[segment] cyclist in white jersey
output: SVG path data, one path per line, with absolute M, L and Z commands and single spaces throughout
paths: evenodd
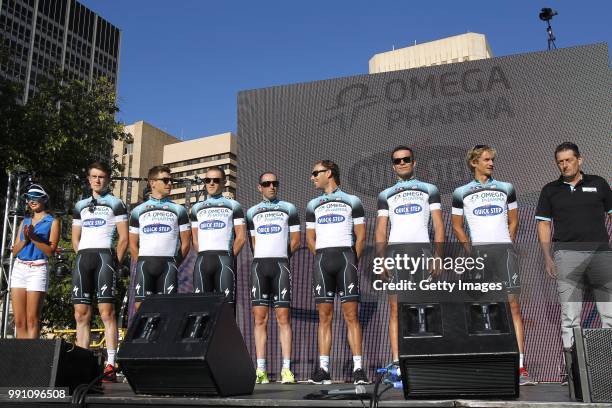
M 181 260 L 187 256 L 190 246 L 190 232 L 188 216 L 184 207 L 174 203 L 167 198 L 171 191 L 172 185 L 170 170 L 167 166 L 155 166 L 148 171 L 148 182 L 151 189 L 150 199 L 136 207 L 130 214 L 129 229 L 129 243 L 132 260 L 137 260 L 136 272 L 135 299 L 137 309 L 147 295 L 156 294 L 173 294 L 177 292 L 178 281 L 177 254 Z
M 193 245 L 198 251 L 198 256 L 194 265 L 193 280 L 195 293 L 215 292 L 224 294 L 227 302 L 235 305 L 236 278 L 235 273 L 235 258 L 242 249 L 246 240 L 246 230 L 243 209 L 237 201 L 224 197 L 222 191 L 225 184 L 225 174 L 221 168 L 215 166 L 208 169 L 204 179 L 208 197 L 205 201 L 199 202 L 192 206 L 190 213 Z
M 431 256 L 431 249 L 429 233 L 429 227 L 431 218 L 434 233 L 435 251 L 436 256 L 443 257 L 444 227 L 439 192 L 436 186 L 418 180 L 414 174 L 416 164 L 414 152 L 409 146 L 398 146 L 393 150 L 391 155 L 394 171 L 398 178 L 397 184 L 381 192 L 378 197 L 377 216 L 375 232 L 376 254 L 379 257 L 395 258 L 396 255 L 405 254 L 411 257 Z M 398 325 L 398 305 L 397 294 L 389 293 L 390 314 L 389 319 L 389 337 L 392 354 L 393 364 L 399 368 Z M 422 274 L 431 272 L 434 276 L 438 274 L 439 270 L 424 271 L 390 270 L 387 279 L 399 282 L 404 279 L 417 281 L 428 278 Z M 391 230 L 387 238 L 388 223 Z
M 319 366 L 315 368 L 309 382 L 317 384 L 331 384 L 331 377 L 329 371 L 329 355 L 331 347 L 333 305 L 336 293 L 340 297 L 344 319 L 347 325 L 348 339 L 353 357 L 353 378 L 355 384 L 366 384 L 368 380 L 362 365 L 362 330 L 358 319 L 359 285 L 357 264 L 365 245 L 365 234 L 364 209 L 359 199 L 340 190 L 340 173 L 337 164 L 329 160 L 322 160 L 314 165 L 311 178 L 316 189 L 322 190 L 323 194 L 308 203 L 306 211 L 306 235 L 308 247 L 315 256 L 315 263 L 313 273 L 313 293 L 319 316 L 318 339 L 320 358 Z
M 508 297 L 520 355 L 519 372 L 521 385 L 530 385 L 534 384 L 524 366 L 524 327 L 519 303 L 520 281 L 517 255 L 513 247 L 518 229 L 518 213 L 515 190 L 512 184 L 495 180 L 492 176 L 497 151 L 488 145 L 477 145 L 467 153 L 466 163 L 474 176 L 474 180 L 467 184 L 456 189 L 453 194 L 452 215 L 453 230 L 458 241 L 462 243 L 467 252 L 485 260 L 485 273 L 502 280 L 508 291 Z M 469 237 L 464 228 L 464 218 L 469 230 Z
M 116 293 L 117 266 L 121 264 L 126 253 L 128 244 L 128 233 L 127 210 L 123 202 L 109 193 L 108 189 L 110 181 L 111 169 L 106 163 L 94 162 L 88 168 L 88 181 L 92 191 L 92 196 L 77 202 L 73 212 L 72 243 L 77 256 L 72 280 L 73 286 L 72 293 L 76 324 L 76 345 L 89 349 L 90 337 L 90 325 L 92 314 L 92 301 L 95 294 L 101 319 L 104 325 L 107 351 L 107 363 L 104 370 L 108 373 L 103 381 L 116 382 L 116 375 L 114 371 L 118 332 L 114 305 Z M 115 230 L 118 236 L 115 253 L 112 249 L 112 241 Z
M 296 208 L 293 204 L 277 199 L 279 182 L 276 175 L 270 172 L 266 172 L 260 175 L 258 189 L 264 200 L 247 210 L 247 225 L 250 232 L 252 246 L 254 254 L 250 278 L 251 286 L 251 296 L 255 326 L 254 330 L 257 359 L 256 383 L 265 384 L 269 382 L 267 374 L 266 349 L 269 305 L 274 307 L 279 329 L 282 357 L 281 383 L 295 383 L 295 378 L 290 369 L 292 334 L 290 319 L 290 311 L 292 291 L 289 258 L 300 246 L 300 222 Z

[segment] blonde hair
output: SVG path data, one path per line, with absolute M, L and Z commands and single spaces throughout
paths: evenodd
M 497 153 L 495 148 L 491 147 L 487 145 L 475 145 L 472 149 L 468 151 L 466 158 L 466 162 L 469 169 L 473 174 L 474 170 L 474 166 L 472 164 L 473 160 L 478 160 L 485 151 L 490 152 L 494 159 Z

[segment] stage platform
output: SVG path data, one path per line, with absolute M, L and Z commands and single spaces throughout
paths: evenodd
M 283 385 L 279 384 L 257 385 L 252 395 L 229 398 L 199 397 L 172 397 L 135 395 L 126 383 L 104 385 L 104 394 L 92 395 L 87 397 L 85 406 L 95 408 L 114 408 L 123 406 L 133 408 L 149 408 L 153 406 L 166 407 L 222 407 L 226 408 L 243 407 L 352 407 L 361 408 L 368 407 L 369 400 L 306 400 L 303 396 L 324 389 L 336 389 L 351 388 L 350 384 L 336 384 L 325 386 L 302 383 L 294 385 Z M 535 408 L 572 407 L 611 407 L 610 403 L 600 403 L 588 404 L 569 401 L 568 388 L 557 384 L 540 384 L 535 386 L 521 387 L 520 399 L 512 400 L 485 399 L 481 400 L 459 399 L 429 400 L 405 400 L 400 390 L 390 390 L 382 396 L 379 407 L 475 407 Z M 50 407 L 57 408 L 70 405 L 70 399 L 50 401 L 13 401 L 3 394 L 0 398 L 0 407 Z M 368 386 L 370 392 L 373 386 Z

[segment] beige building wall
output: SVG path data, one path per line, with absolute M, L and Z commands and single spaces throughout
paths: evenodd
M 203 179 L 208 167 L 217 166 L 223 169 L 226 175 L 226 184 L 223 195 L 234 199 L 236 194 L 237 150 L 236 137 L 230 132 L 221 134 L 204 137 L 179 143 L 166 145 L 163 149 L 163 163 L 171 168 L 173 178 L 194 180 L 196 176 Z M 185 204 L 185 197 L 186 189 L 183 183 L 177 183 L 171 194 L 170 198 L 178 204 Z M 204 184 L 197 184 L 192 182 L 190 202 L 194 204 L 196 190 L 205 192 Z
M 115 141 L 113 147 L 113 154 L 117 156 L 118 161 L 123 164 L 124 169 L 120 176 L 126 177 L 141 178 L 146 178 L 149 168 L 163 163 L 163 156 L 164 146 L 178 143 L 180 140 L 173 136 L 143 121 L 138 121 L 133 124 L 125 126 L 125 131 L 131 134 L 134 142 L 130 144 L 123 142 Z M 132 181 L 132 187 L 130 204 L 135 204 L 143 200 L 143 192 L 147 182 L 141 181 Z M 115 180 L 114 185 L 113 194 L 121 198 L 124 202 L 128 203 L 128 182 L 125 180 Z
M 467 33 L 459 35 L 425 43 L 381 53 L 374 55 L 369 61 L 369 72 L 370 74 L 422 67 L 475 60 L 484 59 L 494 57 L 487 41 L 485 35 L 476 33 Z

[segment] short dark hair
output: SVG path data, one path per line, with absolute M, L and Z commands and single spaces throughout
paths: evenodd
M 208 173 L 210 171 L 216 171 L 220 173 L 223 180 L 225 180 L 226 176 L 225 171 L 221 168 L 217 166 L 211 166 L 206 169 L 206 173 Z
M 394 154 L 398 151 L 406 150 L 411 152 L 412 158 L 413 162 L 415 159 L 415 154 L 412 148 L 409 147 L 404 145 L 401 145 L 394 148 L 391 154 L 391 158 L 393 159 Z
M 333 177 L 337 185 L 340 185 L 340 173 L 339 166 L 334 162 L 330 160 L 321 160 L 317 162 L 316 161 L 315 165 L 320 165 L 331 171 Z
M 270 171 L 266 171 L 262 173 L 261 173 L 259 177 L 259 183 L 261 183 L 263 176 L 267 175 L 268 174 L 274 175 L 274 176 L 278 178 L 278 177 L 274 172 Z
M 556 147 L 554 154 L 555 160 L 556 158 L 558 153 L 564 151 L 569 150 L 573 151 L 576 157 L 579 158 L 581 157 L 578 146 L 575 143 L 571 142 L 563 142 Z
M 164 172 L 171 173 L 171 169 L 167 166 L 163 165 L 158 165 L 149 169 L 147 177 L 149 181 L 150 180 L 157 176 L 159 174 Z
M 109 164 L 99 161 L 97 161 L 90 164 L 87 169 L 87 175 L 89 175 L 90 171 L 90 170 L 95 169 L 102 171 L 106 174 L 107 177 L 110 177 L 112 174 L 112 170 Z

